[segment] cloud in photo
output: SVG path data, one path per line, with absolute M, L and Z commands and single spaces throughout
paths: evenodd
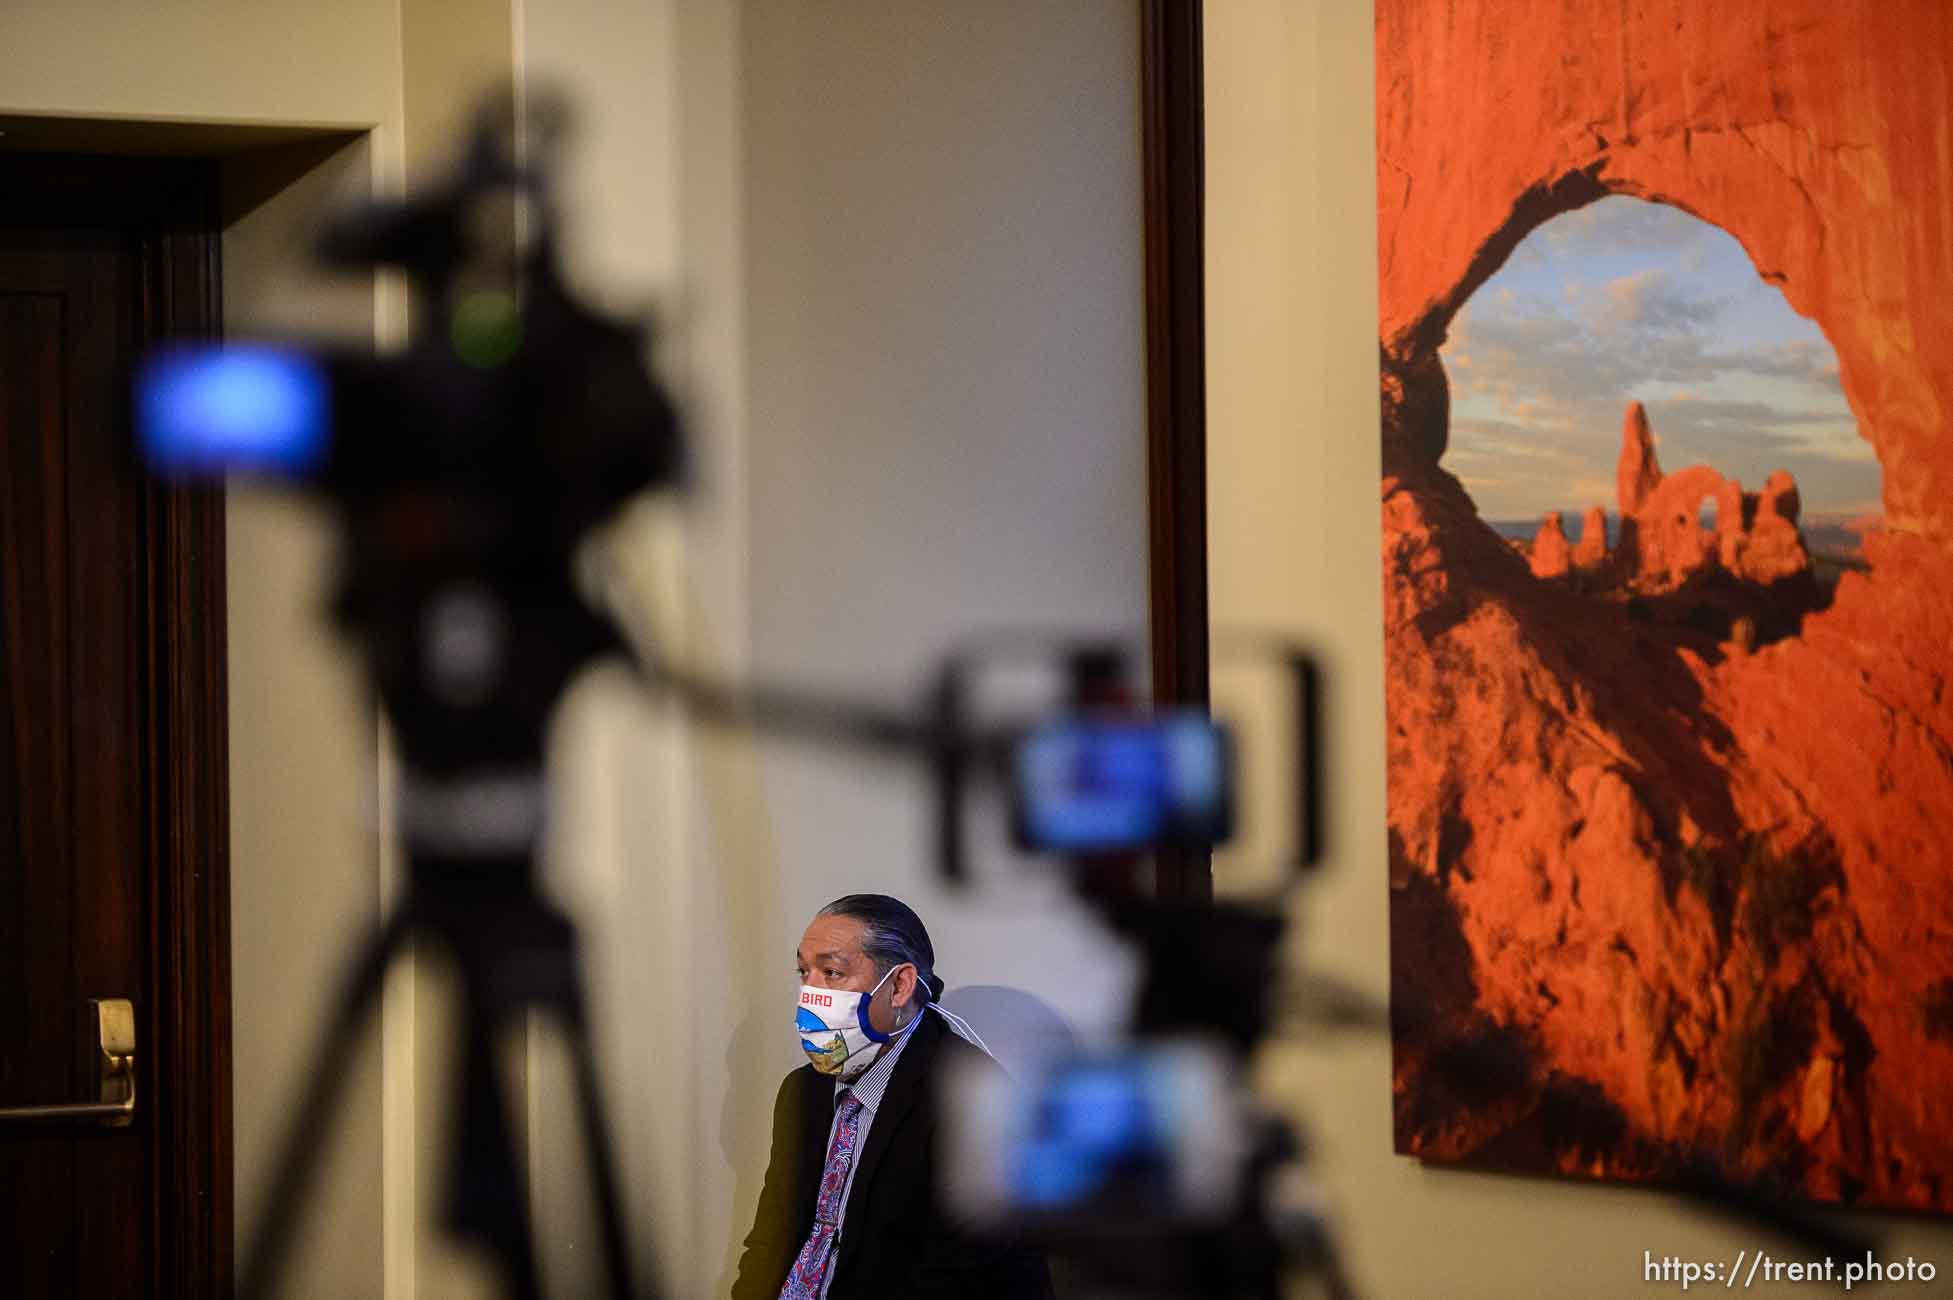
M 1625 198 L 1609 198 L 1549 222 L 1530 236 L 1455 318 L 1441 353 L 1452 387 L 1452 433 L 1445 463 L 1466 482 L 1484 518 L 1506 520 L 1615 504 L 1611 492 L 1591 500 L 1595 486 L 1612 483 L 1625 405 L 1635 399 L 1646 404 L 1665 470 L 1704 462 L 1754 488 L 1776 467 L 1793 472 L 1808 510 L 1821 514 L 1877 499 L 1880 473 L 1840 390 L 1835 354 L 1812 323 L 1794 314 L 1729 235 L 1675 209 Z

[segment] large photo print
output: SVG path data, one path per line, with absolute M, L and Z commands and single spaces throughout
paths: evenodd
M 1703 1167 L 1824 1201 L 1953 1211 L 1953 300 L 1953 10 L 1935 0 L 1504 4 L 1493 0 L 1377 0 L 1379 267 L 1395 1134 L 1399 1151 L 1427 1159 L 1596 1178 L 1666 1180 Z

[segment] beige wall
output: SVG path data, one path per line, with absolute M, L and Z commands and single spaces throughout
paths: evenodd
M 163 5 L 124 0 L 11 0 L 0 15 L 0 104 L 8 111 L 49 115 L 371 126 L 397 122 L 399 59 L 397 0 L 346 0 L 326 5 L 297 0 L 181 0 Z
M 700 1070 L 687 1042 L 711 987 L 693 971 L 693 892 L 709 882 L 691 852 L 693 821 L 681 787 L 692 755 L 675 718 L 652 712 L 622 672 L 586 679 L 566 703 L 551 758 L 556 786 L 549 881 L 583 928 L 593 1018 L 625 1206 L 640 1270 L 650 1267 L 655 1243 L 675 1294 L 700 1294 L 687 1279 L 700 1250 L 698 1217 L 710 1185 L 696 1173 L 699 1132 L 709 1120 L 699 1094 Z M 675 32 L 684 6 L 661 0 L 620 9 L 597 0 L 527 6 L 517 45 L 526 92 L 551 84 L 572 93 L 577 124 L 562 178 L 568 272 L 579 290 L 620 310 L 668 309 L 679 282 L 677 251 L 683 190 L 676 174 L 679 83 L 723 70 L 726 55 L 700 50 L 698 66 L 684 68 Z M 600 1294 L 604 1278 L 587 1191 L 588 1155 L 580 1140 L 561 1041 L 540 1026 L 531 1043 L 531 1198 L 548 1281 L 555 1294 Z M 684 587 L 704 587 L 686 561 L 700 540 L 680 537 L 672 519 L 653 508 L 641 514 L 624 567 L 655 589 L 685 573 Z M 694 10 L 719 13 L 725 6 L 707 2 Z
M 258 1221 L 268 1171 L 349 944 L 379 916 L 383 892 L 372 822 L 376 726 L 349 655 L 324 635 L 320 620 L 332 542 L 325 516 L 265 487 L 237 487 L 228 494 L 227 546 L 232 842 L 233 1074 L 238 1243 L 242 1249 Z M 233 334 L 280 333 L 326 322 L 355 337 L 374 328 L 373 292 L 369 283 L 324 287 L 306 277 L 291 255 L 311 218 L 329 200 L 370 189 L 371 143 L 362 136 L 230 224 L 224 239 L 226 322 Z M 383 1176 L 383 1131 L 380 1062 L 369 1041 L 355 1073 L 288 1276 L 350 1294 L 379 1295 L 382 1261 L 371 1245 L 381 1239 L 386 1203 L 372 1192 Z M 233 183 L 243 182 L 267 160 L 233 164 Z
M 249 142 L 221 126 L 305 125 L 347 129 L 339 139 L 227 156 L 223 247 L 226 327 L 232 332 L 380 340 L 398 337 L 407 322 L 398 290 L 383 281 L 324 282 L 307 269 L 304 250 L 319 212 L 349 198 L 391 190 L 440 160 L 450 132 L 483 80 L 510 76 L 513 21 L 508 4 L 473 0 L 183 0 L 165 6 L 101 0 L 23 2 L 0 14 L 0 114 L 190 123 L 160 140 L 173 150 L 230 152 Z M 238 1245 L 251 1239 L 273 1145 L 282 1130 L 351 939 L 382 914 L 394 865 L 374 829 L 383 806 L 376 718 L 348 657 L 323 625 L 321 598 L 331 558 L 325 518 L 268 489 L 237 486 L 228 499 L 235 1136 Z M 432 1106 L 438 1075 L 415 1064 L 439 1056 L 436 1015 L 414 1016 L 420 982 L 409 976 L 393 981 L 381 1033 L 368 1035 L 290 1273 L 292 1294 L 362 1296 L 465 1293 L 466 1279 L 425 1229 L 430 1164 L 440 1128 L 416 1113 Z
M 1296 907 L 1297 953 L 1382 995 L 1388 984 L 1383 742 L 1372 12 L 1368 0 L 1231 0 L 1206 6 L 1210 570 L 1214 623 L 1260 622 L 1287 628 L 1321 648 L 1327 667 L 1332 861 Z M 1430 1169 L 1392 1154 L 1388 1044 L 1354 1039 L 1270 1050 L 1262 1080 L 1307 1127 L 1323 1153 L 1323 1184 L 1363 1294 L 1381 1297 L 1633 1296 L 1666 1289 L 1641 1281 L 1643 1251 L 1727 1262 L 1742 1248 L 1778 1247 L 1750 1229 L 1690 1213 L 1651 1191 Z M 1953 1268 L 1953 1234 L 1918 1221 L 1883 1219 L 1888 1255 L 1909 1253 Z M 1813 1289 L 1787 1284 L 1751 1294 L 1805 1295 Z M 1924 1294 L 1919 1285 L 1853 1294 Z

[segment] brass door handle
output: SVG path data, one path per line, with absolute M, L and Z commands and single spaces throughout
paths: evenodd
M 50 1122 L 75 1121 L 99 1123 L 111 1127 L 126 1127 L 132 1122 L 136 1106 L 135 1051 L 135 1025 L 132 1002 L 125 999 L 95 999 L 90 1002 L 95 1015 L 100 1052 L 97 1062 L 101 1101 L 0 1108 L 0 1122 Z

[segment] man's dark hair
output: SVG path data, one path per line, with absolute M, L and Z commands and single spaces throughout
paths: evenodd
M 934 950 L 922 920 L 910 907 L 891 896 L 876 894 L 851 894 L 835 900 L 821 909 L 818 915 L 850 917 L 864 926 L 862 949 L 874 964 L 878 979 L 896 966 L 906 963 L 913 964 L 918 972 L 918 991 L 925 995 L 921 1005 L 940 999 L 945 984 L 933 973 Z

